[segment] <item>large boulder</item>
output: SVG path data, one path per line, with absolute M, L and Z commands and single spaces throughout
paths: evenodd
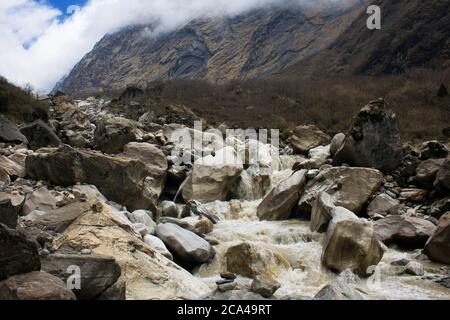
M 291 134 L 288 141 L 295 151 L 301 154 L 307 155 L 310 150 L 319 146 L 330 144 L 331 140 L 329 136 L 313 125 L 308 125 L 304 126 L 300 126 L 292 130 Z
M 350 131 L 341 147 L 336 153 L 333 159 L 335 165 L 346 163 L 353 166 L 375 168 L 385 172 L 390 172 L 400 165 L 403 158 L 403 150 L 400 136 L 399 123 L 397 117 L 390 107 L 384 100 L 380 99 L 381 100 L 373 101 L 363 108 L 353 121 Z
M 27 157 L 26 164 L 27 174 L 29 178 L 37 180 L 45 180 L 55 185 L 64 186 L 70 186 L 79 183 L 83 183 L 95 185 L 108 199 L 126 206 L 131 210 L 156 208 L 153 191 L 154 184 L 154 180 L 151 178 L 152 174 L 147 166 L 139 160 L 123 157 L 112 157 L 93 151 L 76 149 L 69 147 L 63 147 L 59 149 L 45 154 L 34 154 Z
M 175 224 L 169 223 L 157 225 L 156 234 L 177 257 L 188 263 L 204 263 L 210 260 L 214 257 L 214 253 L 213 249 L 209 243 L 194 233 Z
M 424 161 L 419 164 L 416 170 L 416 174 L 415 179 L 418 184 L 423 187 L 427 189 L 432 189 L 436 178 L 437 174 L 444 163 L 444 159 L 431 159 Z
M 0 300 L 76 300 L 74 293 L 70 290 L 66 288 L 65 283 L 60 279 L 54 276 L 44 272 L 36 271 L 28 273 L 13 276 L 5 280 L 0 282 Z
M 388 245 L 394 243 L 400 245 L 419 248 L 423 247 L 436 228 L 434 224 L 429 221 L 419 218 L 402 215 L 394 215 L 374 222 L 374 227 L 377 238 L 381 241 Z
M 340 276 L 331 283 L 322 288 L 316 295 L 313 300 L 323 300 L 327 301 L 334 300 L 332 301 L 341 300 L 365 300 L 364 296 L 358 291 L 352 287 L 350 283 L 347 282 L 345 276 Z
M 29 225 L 36 227 L 42 230 L 56 232 L 61 233 L 74 221 L 81 215 L 91 210 L 92 202 L 75 202 L 63 207 L 47 211 L 40 214 L 31 214 L 24 218 L 25 221 L 29 221 Z
M 339 150 L 342 146 L 345 141 L 346 136 L 345 135 L 344 133 L 338 133 L 333 137 L 330 148 L 330 152 L 333 157 Z
M 436 179 L 434 183 L 434 187 L 440 192 L 444 194 L 449 194 L 450 192 L 450 158 L 447 158 L 442 165 L 437 174 Z
M 449 212 L 442 216 L 439 222 L 438 226 L 435 231 L 429 239 L 425 246 L 425 250 L 424 252 L 430 259 L 441 263 L 450 264 L 450 212 Z
M 292 210 L 300 198 L 301 193 L 306 182 L 306 171 L 302 170 L 294 173 L 289 177 L 270 190 L 258 207 L 257 212 L 258 217 L 262 220 L 268 220 L 272 221 L 288 219 L 291 214 Z
M 323 193 L 327 193 L 332 196 L 334 205 L 345 208 L 357 214 L 358 214 L 371 197 L 380 187 L 383 180 L 383 176 L 381 172 L 375 169 L 359 168 L 338 167 L 323 170 L 312 180 L 307 184 L 299 202 L 299 206 L 302 212 L 307 213 L 311 213 L 311 208 L 317 196 Z
M 45 187 L 41 187 L 31 192 L 26 195 L 25 201 L 23 205 L 22 211 L 22 215 L 27 215 L 35 211 L 43 212 L 47 212 L 51 210 L 56 209 L 57 205 L 57 201 L 55 196 Z
M 254 278 L 260 275 L 266 276 L 272 279 L 280 263 L 276 255 L 270 250 L 248 242 L 242 242 L 242 243 L 229 247 L 225 255 L 226 257 L 226 265 L 227 271 L 247 277 Z
M 40 270 L 41 265 L 36 244 L 26 238 L 23 234 L 4 225 L 0 223 L 0 281 L 13 275 Z
M 384 251 L 382 246 L 376 237 L 372 223 L 364 219 L 360 219 L 350 211 L 347 210 L 335 215 L 331 221 L 327 231 L 323 247 L 322 258 L 322 263 L 327 267 L 334 271 L 341 272 L 349 268 L 354 273 L 365 277 L 368 273 L 368 267 L 377 265 L 381 261 Z
M 25 175 L 25 168 L 18 163 L 2 155 L 0 155 L 0 171 L 4 172 L 11 177 L 15 178 L 20 177 L 24 177 Z
M 385 216 L 398 214 L 402 206 L 398 200 L 393 198 L 387 194 L 384 193 L 377 196 L 369 205 L 367 209 L 367 212 L 370 217 L 375 217 L 373 216 L 380 215 Z
M 95 255 L 88 256 L 84 255 L 53 254 L 41 257 L 41 270 L 57 277 L 66 283 L 69 277 L 73 275 L 70 268 L 72 266 L 76 266 L 80 268 L 80 287 L 73 290 L 78 300 L 90 300 L 98 297 L 118 280 L 121 274 L 120 266 L 116 263 L 115 258 Z
M 18 215 L 20 209 L 20 205 L 16 205 L 11 198 L 2 198 L 0 194 L 0 224 L 4 224 L 5 225 L 9 228 L 15 229 L 17 225 Z
M 232 147 L 226 147 L 219 150 L 213 155 L 202 158 L 194 162 L 191 175 L 189 177 L 182 191 L 183 198 L 186 200 L 197 200 L 203 202 L 212 202 L 217 200 L 222 201 L 226 200 L 227 196 L 230 192 L 234 182 L 238 179 L 243 169 L 243 164 L 241 159 L 237 155 Z
M 328 228 L 330 221 L 336 216 L 341 216 L 346 214 L 350 214 L 349 211 L 342 207 L 338 207 L 333 204 L 333 199 L 330 195 L 326 193 L 321 193 L 317 198 L 313 204 L 311 215 L 310 226 L 311 231 L 322 233 L 326 232 Z M 353 216 L 353 213 L 350 215 Z
M 164 188 L 164 184 L 166 180 L 166 176 L 168 168 L 168 163 L 164 154 L 161 150 L 154 145 L 147 143 L 141 143 L 133 142 L 128 144 L 124 148 L 124 155 L 127 157 L 139 160 L 147 166 L 150 174 L 147 179 L 147 183 L 151 190 L 153 197 L 153 201 L 156 203 L 160 196 Z
M 94 146 L 96 149 L 109 154 L 116 154 L 122 152 L 125 146 L 130 142 L 141 140 L 144 133 L 139 127 L 139 123 L 125 118 L 117 117 L 113 117 L 109 118 L 103 119 L 97 123 L 97 125 L 94 136 Z
M 419 156 L 421 160 L 423 160 L 445 158 L 448 156 L 449 152 L 448 148 L 445 145 L 438 141 L 427 141 L 422 144 L 419 148 L 418 153 L 419 151 Z
M 310 150 L 308 154 L 309 159 L 306 160 L 302 162 L 298 165 L 299 168 L 306 169 L 318 169 L 322 166 L 327 163 L 327 161 L 331 154 L 330 153 L 330 145 L 326 145 L 328 146 L 320 146 Z
M 54 243 L 54 247 L 61 252 L 79 252 L 85 248 L 90 248 L 93 254 L 113 257 L 121 267 L 122 275 L 126 282 L 126 298 L 130 300 L 149 300 L 196 299 L 211 291 L 204 283 L 162 255 L 158 251 L 144 243 L 140 238 L 136 237 L 131 227 L 121 221 L 114 210 L 104 205 L 101 211 L 87 212 L 74 221 Z
M 61 141 L 51 128 L 41 120 L 38 120 L 21 128 L 21 132 L 26 136 L 29 142 L 28 147 L 33 150 L 36 150 L 43 147 L 59 147 L 62 143 Z
M 27 144 L 28 142 L 27 138 L 21 133 L 18 127 L 2 115 L 0 115 L 0 142 L 12 143 L 16 143 L 18 144 L 23 143 Z

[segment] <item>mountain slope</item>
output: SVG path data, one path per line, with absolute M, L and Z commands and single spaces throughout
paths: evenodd
M 450 0 L 431 0 L 427 1 L 417 0 L 380 0 L 375 3 L 380 6 L 382 14 L 382 30 L 368 30 L 366 26 L 367 15 L 364 11 L 352 24 L 332 45 L 319 53 L 300 62 L 282 74 L 282 77 L 296 77 L 300 74 L 309 76 L 313 75 L 319 77 L 324 74 L 372 74 L 377 75 L 402 73 L 410 68 L 419 67 L 427 67 L 440 70 L 450 67 Z
M 131 84 L 145 85 L 149 81 L 177 78 L 198 78 L 218 82 L 236 79 L 261 78 L 280 71 L 329 46 L 347 28 L 363 9 L 361 0 L 351 0 L 346 2 L 346 6 L 341 8 L 329 7 L 308 9 L 296 7 L 278 7 L 255 10 L 238 16 L 204 20 L 195 20 L 175 31 L 155 37 L 151 35 L 151 26 L 134 26 L 104 37 L 89 54 L 84 57 L 61 83 L 58 88 L 73 95 L 81 95 L 104 89 L 119 89 Z

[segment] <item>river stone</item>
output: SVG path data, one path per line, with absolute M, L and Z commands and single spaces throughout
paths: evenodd
M 260 220 L 267 220 L 271 221 L 284 220 L 288 219 L 299 199 L 306 181 L 306 171 L 303 170 L 295 172 L 289 177 L 281 182 L 270 190 L 258 207 L 257 214 Z
M 227 271 L 247 277 L 254 278 L 259 275 L 264 275 L 270 278 L 274 278 L 274 272 L 278 269 L 279 265 L 278 259 L 272 251 L 251 243 L 243 242 L 242 243 L 232 246 L 228 249 L 225 255 L 226 259 Z
M 420 155 L 420 159 L 423 160 L 434 159 L 445 158 L 448 156 L 449 152 L 446 146 L 440 142 L 435 140 L 433 141 L 429 141 L 425 142 L 420 146 L 418 151 Z
M 187 201 L 190 200 L 197 200 L 203 203 L 213 202 L 217 200 L 222 201 L 226 200 L 227 196 L 230 192 L 234 182 L 238 179 L 243 169 L 243 165 L 242 161 L 236 154 L 232 147 L 226 147 L 217 151 L 214 156 L 212 155 L 202 158 L 194 162 L 191 175 L 189 177 L 182 191 L 183 198 Z
M 0 283 L 0 300 L 77 300 L 74 294 L 71 290 L 67 289 L 64 282 L 58 278 L 45 272 L 36 271 L 28 273 L 13 276 L 1 282 Z
M 27 144 L 28 142 L 27 138 L 20 132 L 19 128 L 5 117 L 4 116 L 0 114 L 0 142 L 12 143 L 16 143 L 18 144 L 23 143 Z
M 144 133 L 139 128 L 139 123 L 122 117 L 111 117 L 100 120 L 96 125 L 94 136 L 94 148 L 103 152 L 111 154 L 116 154 L 122 152 L 128 143 L 137 141 L 141 139 Z
M 25 218 L 26 221 L 30 221 L 31 225 L 37 227 L 42 230 L 49 231 L 53 231 L 58 233 L 62 233 L 69 225 L 81 215 L 91 210 L 92 202 L 76 202 L 66 206 L 56 209 L 45 212 L 40 215 L 35 215 L 32 213 Z
M 374 193 L 380 188 L 383 180 L 383 176 L 381 172 L 375 169 L 361 168 L 337 167 L 323 170 L 312 180 L 307 184 L 299 202 L 299 206 L 302 212 L 307 213 L 311 213 L 311 207 L 319 194 L 326 193 L 330 194 L 333 200 L 333 204 L 339 207 L 343 207 L 357 214 L 358 214 L 363 207 Z
M 18 215 L 19 208 L 13 206 L 11 199 L 5 199 L 1 200 L 0 198 L 0 224 L 3 224 L 9 228 L 15 229 L 17 225 Z
M 415 179 L 418 184 L 423 187 L 427 189 L 432 189 L 438 172 L 444 163 L 444 159 L 430 159 L 425 161 L 424 161 L 419 164 L 416 170 L 416 174 Z
M 353 121 L 350 131 L 341 147 L 336 153 L 333 159 L 334 165 L 339 165 L 346 163 L 352 166 L 374 168 L 384 172 L 390 172 L 399 166 L 403 158 L 403 148 L 400 136 L 399 123 L 398 118 L 391 108 L 383 99 L 371 102 L 363 108 Z
M 437 174 L 437 175 L 436 179 L 434 183 L 434 187 L 440 192 L 445 195 L 450 193 L 450 157 L 448 157 L 444 162 Z
M 122 276 L 119 280 L 105 290 L 98 298 L 98 300 L 116 301 L 125 300 L 126 300 L 126 279 Z
M 386 194 L 380 194 L 370 203 L 367 209 L 368 215 L 373 218 L 376 215 L 380 215 L 385 216 L 398 214 L 402 206 L 398 200 L 393 198 Z
M 214 224 L 211 220 L 204 216 L 191 216 L 181 219 L 181 220 L 188 223 L 189 224 L 194 228 L 200 233 L 204 235 L 208 234 L 212 232 L 214 228 Z
M 174 260 L 172 255 L 168 250 L 166 246 L 162 240 L 155 236 L 146 234 L 143 239 L 146 244 L 153 248 L 161 254 L 170 260 Z
M 83 183 L 95 185 L 101 193 L 111 200 L 126 206 L 131 210 L 145 209 L 149 208 L 156 209 L 153 191 L 154 182 L 150 171 L 147 166 L 138 160 L 124 157 L 113 157 L 102 154 L 98 152 L 73 148 L 66 146 L 46 154 L 34 154 L 27 157 L 26 164 L 27 174 L 31 179 L 40 180 L 45 180 L 55 185 L 64 186 L 70 186 L 79 183 Z
M 135 224 L 140 224 L 144 225 L 146 229 L 150 234 L 154 233 L 156 228 L 156 224 L 152 219 L 149 213 L 151 214 L 152 213 L 145 210 L 137 210 L 131 213 L 128 213 L 128 217 L 131 222 Z
M 57 208 L 57 202 L 55 197 L 46 187 L 42 187 L 28 194 L 27 194 L 25 202 L 22 209 L 22 215 L 27 215 L 36 210 L 43 212 L 47 212 Z
M 80 250 L 87 247 L 92 249 L 92 253 L 97 255 L 113 256 L 121 268 L 123 277 L 126 281 L 126 297 L 130 300 L 152 300 L 197 299 L 210 291 L 207 285 L 162 255 L 156 250 L 143 242 L 135 236 L 132 227 L 123 223 L 117 215 L 117 211 L 108 206 L 104 206 L 100 212 L 87 212 L 72 223 L 54 243 L 54 247 L 60 252 L 71 252 Z
M 363 295 L 357 291 L 348 284 L 346 283 L 344 279 L 339 278 L 330 284 L 325 286 L 318 292 L 314 298 L 314 300 L 323 300 L 328 301 L 333 300 L 365 300 Z
M 353 216 L 354 214 L 346 209 L 342 207 L 338 207 L 334 206 L 332 197 L 326 193 L 322 193 L 316 200 L 313 205 L 311 216 L 310 227 L 311 231 L 322 233 L 326 232 L 328 228 L 329 223 L 335 216 L 339 216 L 348 215 Z
M 395 216 L 390 216 L 374 222 L 374 228 L 378 239 L 388 245 L 393 243 L 409 247 L 422 248 L 433 233 L 436 228 L 434 224 L 429 221 L 419 218 L 402 215 L 397 215 Z
M 9 158 L 2 155 L 0 155 L 0 170 L 5 172 L 5 173 L 11 177 L 16 177 L 14 178 L 21 177 L 21 178 L 25 177 L 25 168 L 19 164 L 15 162 Z
M 344 142 L 346 137 L 344 133 L 338 133 L 333 137 L 330 148 L 330 152 L 333 157 L 342 146 Z
M 308 159 L 302 162 L 297 166 L 294 168 L 299 169 L 318 169 L 328 162 L 327 161 L 330 157 L 330 145 L 326 145 L 328 146 L 320 146 L 310 150 L 308 154 Z
M 257 276 L 253 281 L 251 285 L 251 291 L 255 293 L 259 294 L 265 298 L 269 298 L 273 296 L 277 290 L 281 287 L 280 283 L 277 282 L 267 277 L 263 276 Z
M 0 168 L 0 187 L 7 186 L 11 183 L 11 181 L 10 177 L 6 171 L 4 169 Z
M 366 276 L 368 273 L 368 267 L 377 265 L 381 261 L 384 251 L 380 243 L 376 238 L 372 223 L 364 219 L 358 219 L 351 211 L 343 211 L 334 216 L 329 225 L 324 242 L 322 256 L 322 263 L 327 267 L 334 271 L 341 272 L 347 269 L 351 270 L 352 272 L 361 276 Z
M 90 300 L 97 297 L 118 280 L 121 274 L 121 270 L 114 258 L 110 257 L 95 255 L 88 256 L 84 255 L 53 254 L 41 257 L 41 270 L 57 277 L 66 283 L 68 279 L 74 272 L 69 270 L 71 266 L 76 266 L 80 268 L 80 289 L 72 289 L 78 300 Z
M 292 131 L 288 141 L 295 151 L 301 154 L 307 155 L 310 150 L 317 147 L 322 145 L 326 145 L 330 143 L 330 137 L 319 129 L 319 128 L 313 125 L 308 125 L 304 126 L 299 126 Z
M 39 271 L 41 266 L 36 244 L 26 238 L 23 234 L 4 225 L 0 223 L 0 281 L 13 275 L 35 271 Z
M 210 260 L 214 257 L 214 251 L 209 243 L 192 232 L 172 223 L 165 223 L 157 226 L 156 231 L 156 235 L 180 258 L 187 262 L 204 263 Z
M 423 276 L 425 273 L 424 267 L 419 262 L 411 261 L 413 262 L 409 262 L 405 267 L 405 272 L 408 274 L 415 276 Z
M 27 138 L 29 142 L 27 147 L 32 150 L 36 150 L 40 148 L 47 147 L 59 147 L 62 143 L 61 141 L 51 128 L 41 120 L 38 120 L 21 128 L 20 130 Z
M 443 263 L 450 265 L 450 211 L 440 218 L 438 226 L 426 244 L 424 252 L 431 260 Z
M 163 201 L 159 204 L 158 209 L 158 218 L 165 217 L 179 218 L 179 213 L 177 205 L 174 202 L 170 201 Z
M 433 203 L 431 206 L 430 210 L 431 216 L 438 219 L 447 212 L 449 212 L 450 210 L 450 196 L 448 196 Z
M 123 156 L 139 160 L 147 166 L 150 173 L 146 183 L 150 186 L 153 197 L 153 202 L 156 203 L 160 196 L 164 188 L 168 167 L 168 163 L 164 154 L 161 150 L 154 145 L 147 143 L 130 142 L 124 148 Z

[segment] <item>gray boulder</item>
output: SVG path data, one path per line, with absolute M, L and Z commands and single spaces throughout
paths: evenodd
M 398 214 L 402 207 L 402 206 L 398 200 L 393 198 L 388 195 L 383 193 L 376 197 L 369 205 L 367 209 L 367 212 L 370 217 L 375 217 L 373 216 L 380 215 L 385 216 Z
M 36 150 L 43 147 L 59 147 L 62 143 L 61 141 L 51 128 L 41 120 L 39 120 L 20 128 L 20 132 L 26 136 L 29 142 L 28 145 L 29 149 Z
M 377 238 L 381 241 L 388 245 L 393 243 L 409 247 L 422 248 L 433 233 L 436 227 L 434 224 L 429 221 L 419 218 L 402 215 L 403 216 L 398 215 L 394 216 L 391 216 L 374 222 L 374 227 Z
M 41 266 L 41 265 L 36 244 L 26 238 L 23 234 L 4 225 L 0 223 L 0 281 L 13 275 L 35 271 L 39 271 Z
M 323 247 L 322 256 L 322 261 L 323 265 L 337 272 L 341 272 L 347 269 L 351 270 L 352 272 L 361 276 L 367 276 L 369 267 L 377 265 L 381 260 L 384 254 L 384 250 L 381 244 L 376 238 L 372 223 L 364 219 L 360 219 L 350 211 L 346 210 L 342 210 L 334 215 L 328 227 Z
M 96 186 L 102 194 L 110 200 L 126 206 L 131 210 L 145 209 L 149 208 L 153 210 L 157 208 L 153 192 L 154 181 L 151 177 L 152 174 L 147 166 L 141 161 L 125 157 L 113 157 L 102 154 L 98 152 L 72 148 L 67 146 L 48 153 L 34 154 L 27 157 L 26 162 L 26 169 L 28 177 L 35 180 L 45 180 L 55 185 L 64 186 L 70 186 L 80 183 L 91 184 Z
M 271 221 L 288 219 L 291 214 L 292 210 L 300 198 L 301 193 L 306 182 L 306 171 L 302 170 L 294 173 L 289 177 L 270 190 L 257 209 L 257 215 L 262 220 L 267 220 Z
M 78 300 L 90 300 L 98 297 L 118 280 L 121 274 L 121 270 L 114 258 L 110 257 L 94 255 L 75 255 L 55 254 L 41 257 L 41 270 L 57 277 L 66 283 L 71 274 L 69 266 L 78 266 L 80 269 L 80 289 L 72 289 Z
M 214 257 L 214 251 L 209 243 L 194 233 L 187 230 L 177 225 L 170 223 L 157 225 L 156 234 L 177 256 L 187 262 L 204 263 L 210 260 Z
M 257 276 L 253 281 L 251 285 L 251 291 L 255 293 L 259 294 L 265 298 L 269 298 L 273 296 L 277 290 L 281 287 L 280 283 L 277 282 L 265 276 Z
M 339 165 L 346 163 L 352 166 L 363 167 L 368 167 L 378 169 L 384 172 L 390 172 L 399 166 L 403 158 L 403 149 L 400 134 L 398 118 L 387 103 L 381 99 L 371 102 L 363 108 L 353 121 L 350 131 L 341 147 L 336 153 L 333 159 L 334 165 Z
M 0 300 L 76 300 L 74 293 L 70 290 L 66 288 L 65 283 L 60 279 L 54 276 L 44 272 L 39 272 L 38 271 L 12 276 L 5 280 L 0 282 Z
M 444 162 L 441 167 L 437 173 L 436 179 L 434 183 L 434 187 L 440 192 L 443 194 L 449 194 L 450 192 L 450 158 L 447 158 Z
M 383 180 L 383 176 L 381 172 L 375 169 L 359 168 L 337 167 L 321 171 L 316 177 L 307 184 L 303 193 L 299 201 L 300 210 L 304 213 L 310 213 L 312 205 L 318 196 L 323 193 L 327 193 L 331 195 L 333 204 L 339 207 L 343 207 L 357 214 L 358 214 L 371 197 L 380 187 Z
M 27 138 L 20 132 L 19 128 L 5 117 L 2 115 L 0 115 L 0 142 L 12 143 L 16 143 L 18 144 L 23 143 L 27 144 L 28 142 Z
M 440 218 L 438 226 L 432 235 L 426 243 L 424 252 L 431 260 L 450 265 L 450 211 Z
M 419 164 L 416 170 L 416 174 L 415 179 L 418 184 L 423 187 L 427 189 L 432 189 L 438 173 L 444 163 L 445 159 L 430 159 L 425 161 L 424 161 Z
M 328 145 L 330 142 L 330 137 L 314 125 L 308 125 L 304 126 L 300 126 L 296 128 L 292 131 L 288 141 L 295 151 L 301 154 L 307 155 L 310 150 L 319 146 Z

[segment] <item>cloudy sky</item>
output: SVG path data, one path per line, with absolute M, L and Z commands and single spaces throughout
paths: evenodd
M 232 15 L 250 9 L 277 2 L 277 0 L 0 0 L 0 75 L 18 85 L 30 84 L 36 89 L 42 92 L 51 90 L 56 82 L 62 78 L 106 33 L 110 33 L 130 24 L 159 22 L 159 31 L 171 30 L 195 17 L 203 16 Z M 312 0 L 290 0 L 303 2 Z M 338 0 L 320 0 L 324 1 L 340 1 Z

